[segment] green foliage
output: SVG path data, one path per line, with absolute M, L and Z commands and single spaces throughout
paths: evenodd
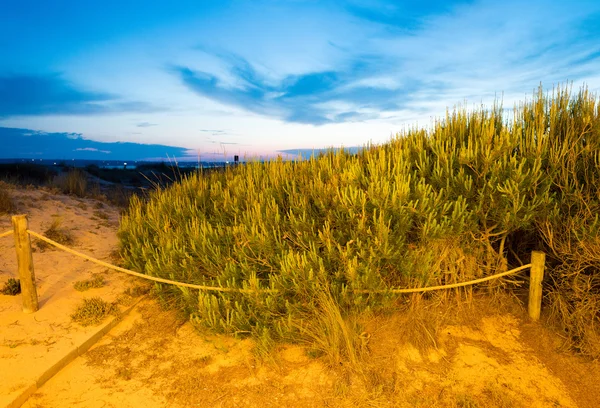
M 164 289 L 177 296 L 182 306 L 191 311 L 193 321 L 216 330 L 231 333 L 247 333 L 270 339 L 302 337 L 298 322 L 322 309 L 320 298 L 325 286 L 343 314 L 389 304 L 389 297 L 353 294 L 351 290 L 425 286 L 457 282 L 480 277 L 529 261 L 532 249 L 549 252 L 549 273 L 554 286 L 569 289 L 568 274 L 571 262 L 557 247 L 551 231 L 567 229 L 569 220 L 578 220 L 573 240 L 598 235 L 600 206 L 600 103 L 584 89 L 572 96 L 569 89 L 557 89 L 551 97 L 539 92 L 532 100 L 515 108 L 512 118 L 505 118 L 503 106 L 471 111 L 456 109 L 429 129 L 409 129 L 382 146 L 369 146 L 355 155 L 340 150 L 301 162 L 251 163 L 221 172 L 190 174 L 168 188 L 154 190 L 145 201 L 133 196 L 127 215 L 123 216 L 119 236 L 126 265 L 150 275 L 186 282 L 232 288 L 269 288 L 279 290 L 276 294 L 260 292 L 255 294 L 200 292 L 174 288 Z M 594 282 L 583 297 L 570 297 L 561 315 L 578 308 L 576 304 L 600 289 Z M 598 277 L 598 264 L 587 262 L 584 266 L 586 276 Z M 600 324 L 597 313 L 592 320 Z
M 4 295 L 14 296 L 20 293 L 21 291 L 20 281 L 18 279 L 10 278 L 4 283 L 4 285 L 1 290 L 0 288 L 0 293 Z
M 82 291 L 86 291 L 92 288 L 99 288 L 104 286 L 105 282 L 103 276 L 99 274 L 95 274 L 92 279 L 83 280 L 74 282 L 73 286 L 75 290 L 82 292 Z

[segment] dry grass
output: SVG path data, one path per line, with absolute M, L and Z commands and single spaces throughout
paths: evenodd
M 14 212 L 15 206 L 13 201 L 8 191 L 8 187 L 6 183 L 0 181 L 0 215 L 5 214 L 10 214 Z
M 151 286 L 147 285 L 142 285 L 140 286 L 135 286 L 127 289 L 124 293 L 129 296 L 136 298 L 140 297 L 149 293 L 151 289 Z
M 63 218 L 59 216 L 53 216 L 53 220 L 49 227 L 45 230 L 43 234 L 48 238 L 53 240 L 58 243 L 64 245 L 73 245 L 75 241 L 70 231 L 62 227 Z M 43 251 L 49 248 L 54 248 L 49 244 L 38 239 L 37 246 L 38 248 Z
M 553 263 L 557 258 L 565 263 L 555 266 L 551 274 L 547 275 L 545 288 L 546 296 L 550 301 L 547 310 L 547 321 L 552 324 L 557 325 L 564 333 L 568 334 L 565 344 L 570 348 L 588 355 L 596 359 L 600 358 L 600 275 L 598 267 L 600 263 L 600 225 L 597 214 L 592 222 L 583 211 L 575 217 L 567 218 L 558 226 L 545 223 L 542 228 L 544 239 L 552 252 L 548 254 L 548 262 Z
M 73 168 L 66 173 L 62 173 L 55 177 L 52 184 L 62 192 L 80 197 L 85 197 L 88 192 L 88 185 L 87 174 L 81 169 Z
M 109 219 L 109 215 L 106 212 L 102 211 L 94 211 L 94 217 L 95 217 L 102 220 L 107 220 Z
M 369 336 L 362 331 L 356 319 L 352 316 L 343 312 L 326 287 L 318 293 L 313 313 L 301 321 L 297 326 L 300 338 L 304 340 L 313 354 L 323 357 L 329 366 L 334 367 L 347 364 L 351 368 L 359 366 Z
M 568 334 L 567 340 L 565 344 L 569 348 L 590 356 L 596 359 L 600 358 L 600 332 L 597 327 L 600 321 L 600 293 L 595 293 L 590 290 L 565 290 L 568 284 L 563 283 L 559 289 L 552 289 L 548 295 L 550 302 L 547 317 L 547 321 L 551 324 L 557 325 L 564 332 Z M 599 280 L 597 276 L 595 280 Z
M 139 298 L 147 294 L 151 291 L 151 286 L 146 284 L 141 285 L 127 288 L 119 297 L 116 302 L 122 305 L 127 306 L 132 304 Z

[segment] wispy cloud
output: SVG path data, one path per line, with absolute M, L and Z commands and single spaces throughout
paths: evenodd
M 35 157 L 51 159 L 87 159 L 100 158 L 104 159 L 119 160 L 142 160 L 152 157 L 180 157 L 188 155 L 188 150 L 184 148 L 160 145 L 129 143 L 110 143 L 87 140 L 78 134 L 68 133 L 53 133 L 41 132 L 23 129 L 0 127 L 0 139 L 3 143 L 3 149 L 0 149 L 0 158 L 26 158 Z
M 432 16 L 450 13 L 459 5 L 475 3 L 471 0 L 438 1 L 406 2 L 396 2 L 373 0 L 350 0 L 343 6 L 348 13 L 364 22 L 383 26 L 387 29 L 389 34 L 394 34 L 409 33 L 422 28 L 424 22 Z
M 143 127 L 141 128 L 157 126 L 157 124 L 153 123 L 146 122 L 142 122 L 135 125 L 138 127 Z
M 199 131 L 202 133 L 211 135 L 212 136 L 232 135 L 236 134 L 236 133 L 230 130 L 220 129 L 200 129 Z
M 394 100 L 399 94 L 408 92 L 415 84 L 405 85 L 394 83 L 391 90 L 388 82 L 374 79 L 369 83 L 377 69 L 378 58 L 369 59 L 368 55 L 336 71 L 313 72 L 301 75 L 288 75 L 277 83 L 255 70 L 249 62 L 239 56 L 229 56 L 228 60 L 231 64 L 229 73 L 235 76 L 237 85 L 231 86 L 216 75 L 182 66 L 173 68 L 185 85 L 194 92 L 222 103 L 242 108 L 260 114 L 276 117 L 289 122 L 305 123 L 317 125 L 332 123 L 372 119 L 378 116 L 376 112 L 386 110 L 395 110 L 401 108 L 400 100 Z M 406 99 L 401 103 L 409 103 Z
M 18 74 L 0 76 L 0 118 L 14 116 L 60 114 L 79 115 L 102 114 L 120 112 L 150 112 L 157 109 L 147 103 L 136 101 L 128 101 L 111 94 L 81 90 L 57 74 L 35 75 Z
M 584 1 L 575 8 L 565 3 L 535 1 L 525 4 L 514 2 L 466 1 L 436 2 L 423 7 L 385 2 L 348 1 L 340 12 L 364 31 L 362 45 L 351 47 L 341 38 L 329 38 L 329 48 L 339 57 L 334 69 L 287 74 L 266 68 L 257 60 L 250 60 L 225 49 L 205 46 L 196 47 L 198 51 L 220 60 L 226 70 L 204 71 L 180 64 L 171 69 L 191 91 L 220 103 L 288 122 L 322 125 L 332 123 L 383 120 L 395 117 L 393 113 L 410 111 L 416 116 L 428 113 L 440 115 L 446 106 L 465 101 L 476 103 L 505 95 L 509 100 L 516 95 L 521 99 L 541 82 L 548 87 L 570 80 L 587 79 L 592 87 L 600 87 L 600 49 L 596 41 L 600 25 L 600 4 Z M 582 18 L 588 20 L 590 25 L 581 25 Z
M 600 68 L 600 59 L 594 53 L 598 48 L 596 39 L 600 32 L 600 3 L 580 1 L 577 7 L 562 2 L 533 1 L 525 3 L 510 1 L 502 2 L 479 1 L 455 6 L 448 12 L 423 19 L 421 25 L 408 35 L 383 35 L 370 42 L 375 53 L 391 55 L 398 69 L 400 79 L 412 76 L 419 78 L 424 86 L 419 87 L 413 95 L 418 104 L 427 99 L 442 102 L 468 100 L 475 103 L 503 92 L 507 95 L 523 95 L 529 92 L 541 82 L 547 87 L 570 80 L 595 79 L 590 75 L 590 67 Z M 589 24 L 581 24 L 583 19 L 589 19 Z M 385 27 L 393 26 L 393 22 L 389 22 Z M 581 57 L 588 58 L 583 64 Z
M 73 150 L 76 151 L 80 151 L 95 152 L 107 154 L 110 154 L 111 152 L 112 151 L 105 150 L 101 150 L 96 148 L 92 148 L 88 147 L 89 148 L 77 148 Z

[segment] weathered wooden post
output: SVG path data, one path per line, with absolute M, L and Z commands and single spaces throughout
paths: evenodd
M 17 257 L 21 290 L 21 294 L 23 301 L 23 312 L 28 313 L 34 313 L 39 309 L 31 247 L 30 238 L 27 232 L 28 226 L 27 215 L 18 215 L 12 217 L 12 222 L 14 230 L 15 246 Z
M 533 251 L 531 257 L 530 283 L 529 292 L 528 312 L 530 317 L 535 321 L 539 320 L 541 311 L 542 293 L 542 283 L 544 275 L 545 261 L 545 253 L 537 251 Z

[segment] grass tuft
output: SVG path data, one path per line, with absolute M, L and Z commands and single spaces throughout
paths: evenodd
M 88 192 L 88 182 L 86 173 L 80 169 L 74 168 L 65 173 L 62 173 L 56 176 L 53 181 L 53 185 L 59 189 L 62 193 L 73 195 L 80 197 L 85 197 Z
M 326 289 L 318 293 L 315 306 L 311 314 L 297 325 L 300 338 L 304 339 L 313 354 L 321 357 L 331 367 L 337 367 L 346 364 L 350 367 L 359 367 L 361 360 L 364 340 L 361 336 L 362 331 L 357 322 L 342 311 L 330 292 Z
M 73 321 L 83 326 L 98 325 L 106 316 L 111 315 L 117 316 L 119 312 L 118 307 L 114 304 L 109 303 L 98 297 L 94 297 L 92 298 L 84 299 L 82 303 L 77 307 L 75 311 L 71 316 Z
M 62 226 L 63 218 L 58 216 L 53 216 L 52 222 L 48 228 L 44 231 L 44 235 L 48 238 L 53 240 L 58 243 L 64 245 L 71 245 L 75 242 L 73 237 L 70 231 L 63 228 Z M 52 246 L 44 241 L 38 240 L 37 245 L 40 250 L 44 251 Z
M 104 286 L 105 282 L 103 276 L 99 274 L 95 274 L 91 279 L 83 280 L 74 282 L 73 286 L 75 290 L 82 292 L 88 290 L 92 288 L 99 288 Z
M 20 293 L 21 291 L 20 281 L 18 279 L 10 278 L 4 284 L 4 285 L 1 290 L 0 288 L 0 293 L 4 295 L 14 296 Z

